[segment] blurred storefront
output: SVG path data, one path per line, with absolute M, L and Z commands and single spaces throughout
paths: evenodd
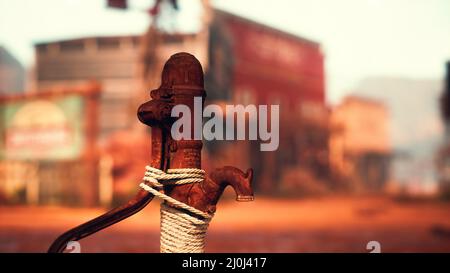
M 344 99 L 345 100 L 332 111 L 330 125 L 332 128 L 332 133 L 330 139 L 330 161 L 332 168 L 335 181 L 340 181 L 340 187 L 350 189 L 353 191 L 378 191 L 383 190 L 389 178 L 390 167 L 391 147 L 389 135 L 388 112 L 384 104 L 374 100 L 360 97 L 351 96 Z
M 328 174 L 327 158 L 328 148 L 328 111 L 325 105 L 324 70 L 324 59 L 319 43 L 269 27 L 220 10 L 214 10 L 210 28 L 208 68 L 205 79 L 209 102 L 221 101 L 223 103 L 230 102 L 234 104 L 280 105 L 280 147 L 274 152 L 260 152 L 259 142 L 247 142 L 243 141 L 230 143 L 215 141 L 207 143 L 208 150 L 214 158 L 221 158 L 221 162 L 217 162 L 218 165 L 231 164 L 244 168 L 251 167 L 255 168 L 255 189 L 261 193 L 269 193 L 294 192 L 298 185 L 290 179 L 284 179 L 286 173 L 302 169 L 316 182 Z M 311 134 L 315 135 L 314 143 L 310 142 Z
M 99 203 L 99 155 L 96 143 L 97 135 L 97 128 L 98 98 L 101 90 L 99 85 L 95 83 L 88 83 L 77 87 L 28 93 L 1 96 L 0 101 L 0 181 L 1 202 L 14 203 L 84 205 L 94 205 Z

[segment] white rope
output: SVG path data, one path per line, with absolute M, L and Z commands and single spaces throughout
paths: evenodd
M 213 215 L 206 213 L 173 198 L 159 191 L 162 190 L 164 185 L 179 185 L 191 183 L 198 183 L 203 181 L 205 173 L 204 170 L 194 168 L 174 169 L 170 169 L 166 172 L 146 165 L 146 171 L 143 179 L 151 185 L 141 182 L 140 187 L 167 202 L 171 206 L 161 203 L 161 222 L 160 251 L 163 253 L 184 253 L 189 252 L 193 253 L 197 252 L 200 253 L 204 252 L 204 248 L 206 232 Z M 202 218 L 198 218 L 190 215 L 184 211 L 188 211 Z
M 168 170 L 167 173 L 161 170 L 148 166 L 146 166 L 146 171 L 143 179 L 148 182 L 152 182 L 157 188 L 162 188 L 163 184 L 159 183 L 159 180 L 165 180 L 164 185 L 179 185 L 191 183 L 198 183 L 204 180 L 204 170 L 193 168 L 171 169 Z
M 161 230 L 160 243 L 160 253 L 203 253 L 204 249 L 206 233 L 211 218 L 201 220 L 186 213 L 178 209 L 173 208 L 162 203 L 161 206 L 161 222 L 160 226 Z
M 140 187 L 158 197 L 166 201 L 170 204 L 176 207 L 187 210 L 193 213 L 201 216 L 204 218 L 212 218 L 212 216 L 211 215 L 201 211 L 184 203 L 177 200 L 165 194 L 160 192 L 149 186 L 141 182 Z

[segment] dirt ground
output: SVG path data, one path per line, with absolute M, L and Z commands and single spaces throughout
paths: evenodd
M 290 200 L 278 199 L 257 199 L 253 202 L 239 203 L 232 201 L 222 201 L 208 231 L 206 252 L 370 252 L 366 248 L 368 241 L 378 241 L 381 245 L 381 252 L 450 252 L 450 203 L 432 202 L 400 202 L 380 197 L 361 197 L 355 198 L 343 197 L 316 199 Z M 46 207 L 0 207 L 0 252 L 45 252 L 53 240 L 64 231 L 99 215 L 106 210 L 99 209 Z M 154 200 L 149 206 L 135 216 L 80 241 L 82 252 L 159 252 L 159 204 Z

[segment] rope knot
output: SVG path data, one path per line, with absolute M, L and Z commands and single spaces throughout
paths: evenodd
M 165 185 L 179 185 L 203 182 L 205 175 L 205 171 L 200 169 L 192 168 L 169 169 L 165 172 L 156 168 L 150 166 L 146 166 L 146 171 L 143 180 L 146 181 L 140 184 L 141 188 L 164 200 L 172 206 L 161 203 L 161 252 L 204 252 L 204 243 L 206 231 L 213 216 L 177 200 L 161 192 Z M 190 215 L 182 210 L 188 211 L 200 217 L 201 219 Z
M 165 172 L 159 169 L 150 166 L 146 166 L 146 171 L 143 180 L 150 183 L 154 188 L 162 189 L 164 185 L 180 185 L 192 183 L 198 183 L 204 181 L 205 171 L 200 169 L 192 168 L 169 169 Z

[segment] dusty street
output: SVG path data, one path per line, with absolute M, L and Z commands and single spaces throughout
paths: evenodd
M 428 202 L 415 203 L 407 202 L 398 202 L 385 198 L 341 198 L 290 200 L 257 199 L 253 202 L 239 203 L 228 201 L 221 202 L 209 229 L 206 248 L 206 252 L 368 252 L 365 245 L 372 240 L 380 242 L 382 252 L 450 252 L 450 203 Z M 102 213 L 105 209 L 90 209 L 47 207 L 0 207 L 0 252 L 45 252 L 53 240 L 62 232 Z M 81 240 L 81 252 L 159 252 L 159 205 L 154 202 L 138 214 L 118 224 L 88 238 Z

